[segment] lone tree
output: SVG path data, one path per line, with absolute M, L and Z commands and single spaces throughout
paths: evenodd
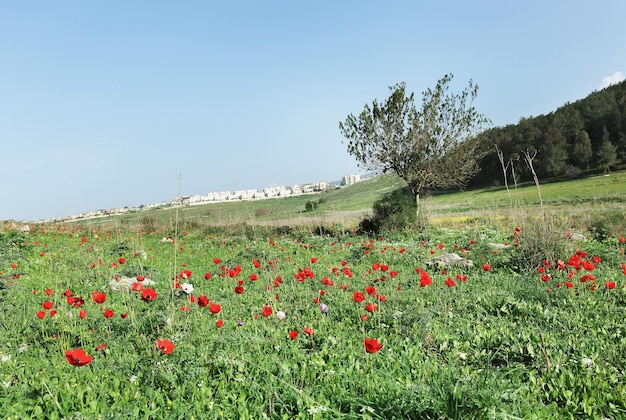
M 359 116 L 349 115 L 343 123 L 339 123 L 340 132 L 348 139 L 347 149 L 349 154 L 353 155 L 364 169 L 384 172 L 394 172 L 407 183 L 416 201 L 418 216 L 420 208 L 420 194 L 424 188 L 464 188 L 478 169 L 478 135 L 491 121 L 476 111 L 472 104 L 478 93 L 478 86 L 470 80 L 468 86 L 460 93 L 448 93 L 449 85 L 454 75 L 449 74 L 441 78 L 434 89 L 429 89 L 422 93 L 422 107 L 418 110 L 415 105 L 413 92 L 407 96 L 404 82 L 389 87 L 392 95 L 381 105 L 375 99 L 370 107 L 367 103 Z

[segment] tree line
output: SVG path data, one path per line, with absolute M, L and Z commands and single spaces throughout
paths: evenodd
M 515 181 L 529 181 L 532 176 L 524 158 L 525 153 L 535 157 L 533 165 L 540 180 L 574 178 L 586 173 L 606 172 L 618 166 L 626 165 L 626 81 L 592 93 L 587 97 L 572 103 L 568 103 L 547 115 L 523 118 L 516 124 L 488 129 L 480 134 L 480 149 L 483 154 L 479 162 L 480 169 L 471 182 L 473 186 L 487 185 L 500 182 L 503 178 L 503 167 L 512 167 Z

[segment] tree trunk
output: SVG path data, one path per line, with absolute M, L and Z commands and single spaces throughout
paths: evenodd
M 418 191 L 415 195 L 416 207 L 416 221 L 420 220 L 419 219 L 420 209 L 420 194 Z

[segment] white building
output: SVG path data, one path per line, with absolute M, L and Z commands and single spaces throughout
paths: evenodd
M 361 181 L 361 178 L 359 174 L 350 174 L 348 175 L 344 175 L 342 178 L 342 185 L 351 185 L 357 183 Z

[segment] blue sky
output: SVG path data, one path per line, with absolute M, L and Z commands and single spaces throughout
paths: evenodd
M 350 114 L 359 114 L 365 104 L 388 97 L 388 87 L 402 81 L 418 96 L 446 73 L 454 73 L 452 90 L 462 90 L 470 78 L 480 86 L 476 107 L 498 126 L 517 123 L 520 118 L 549 113 L 565 103 L 579 100 L 608 83 L 623 80 L 626 69 L 626 32 L 623 25 L 626 4 L 623 0 L 483 1 L 270 1 L 85 1 L 21 2 L 0 0 L 0 151 L 3 173 L 0 189 L 0 220 L 38 220 L 94 210 L 170 201 L 177 195 L 179 173 L 182 195 L 338 180 L 345 174 L 359 172 L 354 159 L 348 154 L 337 124 Z

